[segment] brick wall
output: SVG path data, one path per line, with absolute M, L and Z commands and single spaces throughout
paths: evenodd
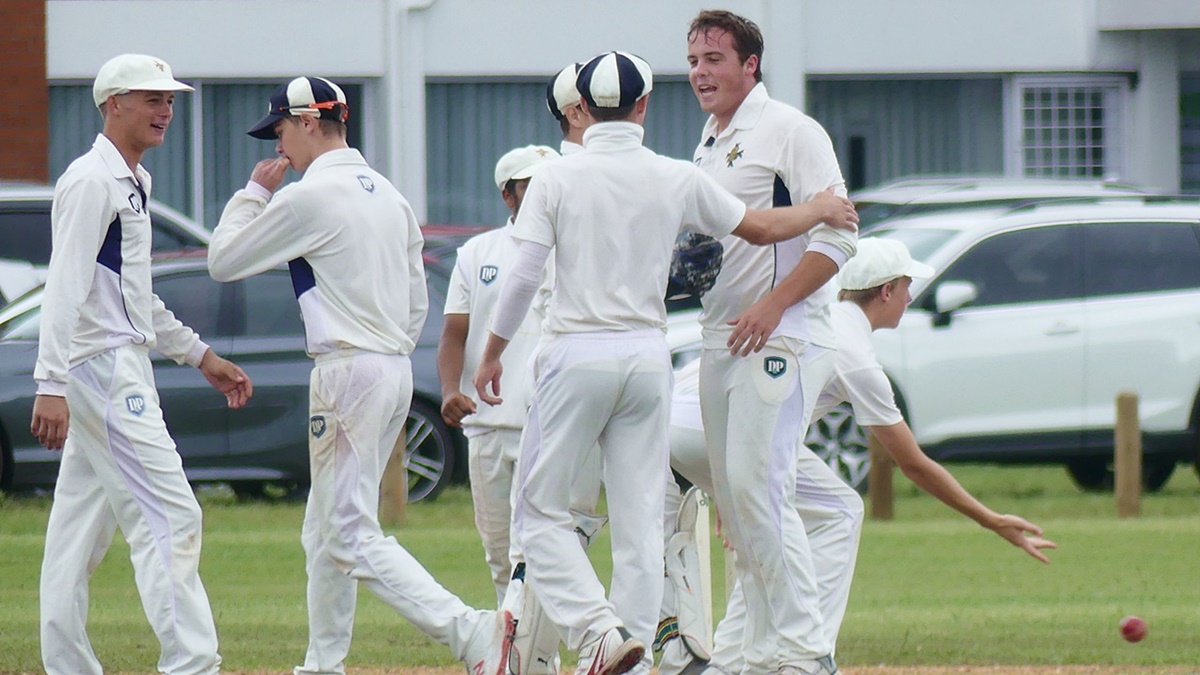
M 0 179 L 18 179 L 45 182 L 49 180 L 49 92 L 46 74 L 46 0 L 0 0 L 0 96 L 3 100 L 4 118 L 0 123 Z

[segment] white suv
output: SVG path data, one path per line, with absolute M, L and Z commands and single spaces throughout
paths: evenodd
M 1139 195 L 1145 192 L 1139 188 L 1106 181 L 1074 179 L 1018 178 L 979 176 L 930 176 L 900 179 L 878 186 L 856 191 L 849 196 L 854 201 L 860 217 L 860 228 L 864 231 L 889 218 L 980 206 L 1005 207 L 1046 200 Z
M 1144 481 L 1148 490 L 1161 489 L 1179 460 L 1196 460 L 1200 422 L 1200 201 L 1145 197 L 1048 204 L 1009 209 L 981 208 L 887 221 L 869 234 L 904 241 L 916 257 L 938 270 L 933 278 L 912 284 L 914 300 L 897 329 L 874 333 L 878 356 L 896 389 L 897 399 L 921 446 L 934 459 L 1004 463 L 1062 463 L 1083 489 L 1110 487 L 1116 394 L 1125 390 L 1138 393 L 1144 444 Z M 842 416 L 814 425 L 809 446 L 823 450 L 853 483 L 865 476 L 863 434 Z

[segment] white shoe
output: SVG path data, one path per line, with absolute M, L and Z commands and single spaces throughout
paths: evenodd
M 508 662 L 516 630 L 516 620 L 510 611 L 503 609 L 494 613 L 494 627 L 490 639 L 477 641 L 482 644 L 468 646 L 467 655 L 464 661 L 468 675 L 506 675 Z
M 599 638 L 583 646 L 579 653 L 578 664 L 575 675 L 620 675 L 634 668 L 641 660 L 646 652 L 644 644 L 632 637 L 624 627 L 617 627 L 606 632 Z
M 806 662 L 803 666 L 795 665 L 787 665 L 783 666 L 777 670 L 777 675 L 838 675 L 839 670 L 831 654 L 815 660 Z

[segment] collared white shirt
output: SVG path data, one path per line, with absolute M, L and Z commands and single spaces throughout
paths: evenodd
M 831 308 L 832 322 L 838 345 L 835 361 L 835 376 L 821 393 L 816 404 L 813 419 L 818 419 L 846 400 L 851 404 L 856 422 L 863 426 L 890 426 L 904 420 L 896 404 L 891 384 L 877 358 L 871 338 L 872 328 L 859 304 L 849 301 L 835 302 Z
M 42 305 L 38 358 L 34 374 L 39 394 L 65 396 L 68 369 L 104 351 L 127 345 L 144 345 L 180 362 L 197 366 L 208 348 L 191 329 L 179 322 L 152 291 L 150 261 L 152 230 L 147 204 L 151 189 L 151 177 L 140 164 L 132 172 L 117 148 L 105 135 L 99 134 L 91 150 L 74 161 L 57 182 L 51 216 L 52 251 Z
M 837 406 L 847 401 L 851 404 L 856 422 L 864 426 L 891 426 L 904 420 L 896 404 L 890 382 L 878 361 L 871 339 L 871 327 L 863 311 L 855 302 L 843 301 L 835 303 L 831 309 L 832 323 L 838 346 L 835 362 L 834 376 L 819 395 L 812 418 L 815 422 Z M 675 372 L 671 425 L 693 429 L 702 429 L 699 400 L 699 369 L 700 359 L 696 359 Z
M 584 146 L 564 139 L 560 145 L 560 155 L 564 157 L 584 150 Z
M 691 164 L 660 156 L 642 146 L 643 127 L 629 122 L 604 122 L 591 125 L 584 134 L 585 151 L 543 165 L 527 190 L 512 236 L 551 248 L 556 277 L 548 311 L 547 330 L 552 333 L 637 330 L 653 328 L 665 330 L 665 292 L 672 250 L 678 233 L 685 229 L 720 238 L 734 230 L 745 216 L 745 206 Z
M 505 227 L 473 236 L 458 249 L 456 263 L 450 278 L 444 311 L 445 315 L 464 314 L 469 315 L 469 328 L 466 340 L 462 376 L 460 386 L 463 392 L 474 392 L 472 378 L 481 360 L 504 280 L 510 274 L 517 259 L 518 247 L 512 236 L 512 219 Z M 545 300 L 535 303 L 502 355 L 501 361 L 505 374 L 503 403 L 499 405 L 478 405 L 476 413 L 463 418 L 462 425 L 466 436 L 473 436 L 494 428 L 523 429 L 532 395 L 532 377 L 528 362 L 540 339 Z
M 760 83 L 746 96 L 727 127 L 717 135 L 715 118 L 709 117 L 693 162 L 753 209 L 805 203 L 831 186 L 839 196 L 847 194 L 831 141 L 824 129 L 814 120 L 790 106 L 769 98 L 764 85 Z M 722 268 L 715 284 L 702 298 L 705 347 L 724 348 L 731 329 L 728 324 L 792 272 L 808 249 L 830 256 L 840 267 L 855 251 L 856 234 L 821 224 L 802 236 L 770 246 L 754 246 L 737 237 L 723 238 L 724 254 Z M 829 283 L 802 302 L 787 309 L 774 335 L 791 337 L 827 347 L 834 347 L 827 309 L 837 293 Z
M 422 254 L 423 238 L 410 205 L 388 180 L 369 167 L 358 150 L 348 148 L 326 152 L 315 159 L 298 182 L 284 187 L 268 200 L 261 186 L 237 191 L 226 206 L 209 246 L 208 260 L 211 276 L 222 281 L 242 279 L 288 262 L 304 321 L 308 353 L 316 355 L 350 347 L 383 354 L 411 354 L 426 318 L 428 303 Z

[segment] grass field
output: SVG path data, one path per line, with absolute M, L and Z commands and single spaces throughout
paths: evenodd
M 1040 524 L 1060 546 L 1045 567 L 991 534 L 962 519 L 897 476 L 896 520 L 866 525 L 851 603 L 839 644 L 839 660 L 846 675 L 931 672 L 944 673 L 1200 673 L 1200 483 L 1192 469 L 1182 466 L 1162 494 L 1145 496 L 1140 520 L 1116 520 L 1112 496 L 1078 493 L 1061 469 L 951 466 L 963 483 L 994 509 L 1020 514 Z M 237 504 L 223 491 L 202 491 L 206 517 L 202 572 L 216 615 L 227 672 L 284 673 L 301 658 L 306 642 L 303 559 L 298 539 L 303 507 L 298 503 Z M 49 503 L 47 498 L 15 497 L 0 501 L 0 673 L 41 673 L 37 634 L 37 593 L 43 534 Z M 478 607 L 495 601 L 471 515 L 469 492 L 454 488 L 435 503 L 412 505 L 406 527 L 395 530 L 396 537 L 448 587 Z M 157 644 L 142 615 L 124 543 L 118 538 L 92 583 L 90 630 L 97 653 L 109 672 L 150 673 L 157 658 Z M 446 649 L 431 642 L 365 591 L 359 605 L 351 663 L 359 673 L 383 673 L 388 668 L 435 673 L 459 673 Z M 1138 644 L 1127 644 L 1118 637 L 1117 622 L 1125 614 L 1137 614 L 1149 621 L 1150 637 Z M 714 586 L 719 614 L 723 595 L 722 557 L 714 545 Z M 606 568 L 606 538 L 593 549 L 598 567 Z M 960 669 L 1000 664 L 1016 669 Z

